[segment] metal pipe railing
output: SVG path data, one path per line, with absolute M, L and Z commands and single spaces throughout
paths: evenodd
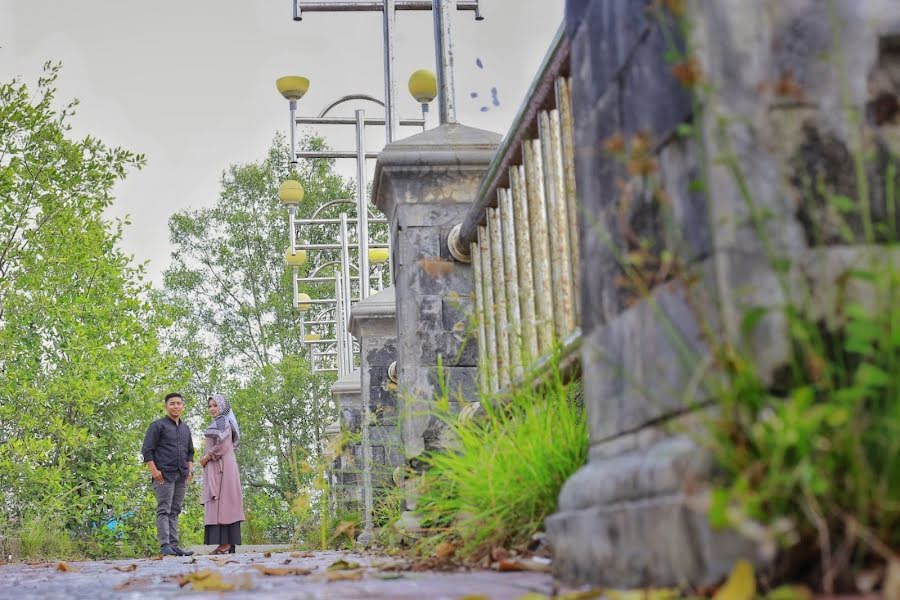
M 516 118 L 482 181 L 475 203 L 447 239 L 452 255 L 463 262 L 472 262 L 475 279 L 475 308 L 478 320 L 477 335 L 481 365 L 481 390 L 497 392 L 524 381 L 559 348 L 577 348 L 571 339 L 580 337 L 578 306 L 578 225 L 574 164 L 573 123 L 568 72 L 568 46 L 561 28 Z

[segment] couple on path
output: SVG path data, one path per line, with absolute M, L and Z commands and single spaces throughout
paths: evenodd
M 212 421 L 204 433 L 204 453 L 199 461 L 203 469 L 203 490 L 200 501 L 204 506 L 205 544 L 219 544 L 212 554 L 234 553 L 241 541 L 240 524 L 245 519 L 239 472 L 234 452 L 241 438 L 238 423 L 227 399 L 219 393 L 208 398 L 207 403 Z M 157 502 L 157 532 L 161 555 L 188 556 L 194 552 L 178 547 L 178 521 L 187 487 L 192 482 L 194 454 L 194 447 L 190 429 L 181 419 L 185 401 L 179 393 L 171 393 L 164 397 L 166 416 L 151 423 L 146 433 L 142 449 L 143 459 L 149 469 Z

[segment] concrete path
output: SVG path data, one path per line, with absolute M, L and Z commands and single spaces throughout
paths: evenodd
M 554 582 L 549 574 L 526 572 L 497 573 L 493 571 L 443 572 L 409 572 L 402 561 L 375 555 L 338 552 L 294 553 L 282 551 L 266 554 L 250 552 L 215 557 L 206 555 L 178 558 L 80 562 L 67 563 L 69 571 L 61 570 L 58 563 L 30 565 L 14 564 L 0 566 L 0 598 L 22 600 L 27 598 L 84 600 L 99 598 L 141 599 L 182 597 L 199 598 L 265 598 L 307 600 L 326 599 L 458 600 L 467 597 L 495 600 L 517 600 L 529 592 L 551 595 Z M 327 568 L 340 560 L 361 565 L 357 570 L 331 570 Z M 222 595 L 221 587 L 233 588 Z

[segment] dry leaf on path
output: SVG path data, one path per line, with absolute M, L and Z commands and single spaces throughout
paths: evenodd
M 768 592 L 765 596 L 765 600 L 813 600 L 814 596 L 810 589 L 805 586 L 799 585 L 783 585 L 775 588 Z
M 742 559 L 737 561 L 727 580 L 719 590 L 713 595 L 713 600 L 753 600 L 756 594 L 756 586 L 754 569 L 751 563 L 746 560 Z
M 272 554 L 272 552 L 268 551 L 266 552 L 264 552 L 263 555 L 266 558 L 271 558 Z
M 360 563 L 348 562 L 342 559 L 339 559 L 327 567 L 326 571 L 342 571 L 358 569 L 360 568 Z
M 610 600 L 678 600 L 682 595 L 678 590 L 674 589 L 663 588 L 659 589 L 650 588 L 648 589 L 622 590 L 603 590 L 602 593 Z M 600 596 L 592 596 L 597 598 Z
M 114 566 L 113 568 L 117 571 L 125 573 L 130 572 L 136 571 L 138 565 L 133 563 L 132 564 L 121 566 Z
M 131 577 L 126 581 L 122 583 L 115 586 L 113 591 L 122 591 L 128 589 L 134 588 L 139 586 L 143 587 L 148 584 L 148 578 L 143 578 Z
M 547 563 L 530 559 L 516 559 L 512 560 L 500 560 L 497 566 L 497 570 L 501 572 L 522 571 L 529 571 L 547 573 L 552 571 L 551 563 Z
M 592 589 L 590 590 L 568 592 L 554 596 L 555 600 L 594 600 L 600 598 L 604 595 L 604 590 L 600 589 Z
M 313 557 L 315 553 L 308 551 L 297 551 L 291 553 L 290 556 L 296 558 L 306 558 Z
M 496 547 L 491 550 L 490 555 L 491 560 L 497 562 L 508 559 L 510 553 L 504 548 L 500 547 Z
M 210 570 L 199 571 L 176 577 L 180 587 L 190 584 L 195 591 L 233 591 L 237 586 L 233 583 L 224 581 L 218 572 Z
M 361 570 L 341 570 L 337 571 L 329 571 L 325 573 L 326 580 L 329 582 L 342 581 L 353 581 L 362 579 L 364 572 Z
M 529 592 L 519 597 L 515 600 L 553 600 L 550 596 L 535 592 Z
M 225 558 L 212 557 L 208 557 L 211 561 L 215 563 L 219 566 L 224 566 L 228 564 L 237 563 L 238 561 L 233 558 L 223 557 Z
M 81 569 L 71 566 L 64 561 L 60 561 L 56 566 L 56 570 L 60 572 L 77 572 Z
M 406 570 L 410 567 L 410 563 L 407 560 L 395 559 L 373 564 L 372 567 L 382 571 L 401 571 Z
M 268 567 L 264 565 L 252 565 L 252 567 L 264 575 L 269 576 L 304 575 L 308 575 L 313 572 L 309 569 L 298 567 L 283 568 L 273 567 Z

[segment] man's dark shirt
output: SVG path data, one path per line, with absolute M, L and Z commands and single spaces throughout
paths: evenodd
M 145 435 L 142 451 L 144 462 L 154 461 L 155 465 L 163 474 L 166 481 L 179 481 L 187 477 L 187 462 L 193 462 L 194 454 L 194 448 L 190 430 L 187 424 L 181 419 L 177 425 L 170 417 L 166 416 L 151 423 Z

